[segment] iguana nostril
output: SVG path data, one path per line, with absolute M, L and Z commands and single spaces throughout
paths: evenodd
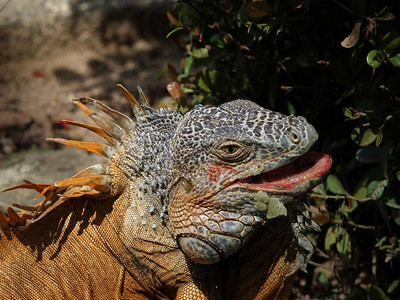
M 301 139 L 301 135 L 300 134 L 297 130 L 293 129 L 291 129 L 289 136 L 290 140 L 295 144 L 296 144 L 300 143 Z

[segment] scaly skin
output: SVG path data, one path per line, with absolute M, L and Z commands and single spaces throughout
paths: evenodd
M 330 156 L 314 153 L 305 154 L 317 138 L 316 130 L 301 117 L 287 116 L 267 110 L 247 100 L 237 100 L 223 105 L 218 108 L 198 106 L 184 116 L 176 112 L 161 110 L 153 111 L 144 101 L 141 105 L 127 91 L 123 89 L 134 110 L 134 121 L 90 98 L 83 98 L 75 101 L 100 127 L 70 122 L 70 124 L 88 128 L 106 139 L 110 145 L 52 139 L 64 144 L 81 148 L 106 156 L 110 159 L 102 165 L 92 167 L 70 178 L 51 185 L 39 185 L 28 182 L 15 188 L 34 188 L 46 198 L 42 203 L 17 214 L 10 208 L 7 216 L 0 213 L 0 224 L 3 232 L 0 241 L 0 299 L 19 299 L 288 299 L 296 270 L 305 267 L 304 254 L 313 248 L 302 232 L 305 226 L 317 229 L 300 199 L 305 192 L 319 183 L 331 166 Z M 88 104 L 108 115 L 112 119 L 103 118 L 83 104 Z

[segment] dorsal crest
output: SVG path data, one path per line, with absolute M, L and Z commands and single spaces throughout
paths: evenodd
M 47 138 L 48 141 L 62 144 L 91 152 L 107 158 L 106 162 L 89 167 L 69 178 L 50 184 L 38 184 L 25 180 L 23 184 L 9 188 L 3 191 L 9 191 L 22 188 L 36 190 L 39 194 L 32 200 L 37 200 L 44 196 L 44 201 L 31 206 L 11 204 L 22 211 L 16 212 L 11 206 L 7 210 L 7 214 L 0 211 L 0 227 L 2 231 L 17 227 L 22 230 L 43 218 L 63 203 L 72 199 L 84 196 L 91 201 L 105 197 L 115 197 L 121 192 L 112 180 L 111 161 L 119 146 L 123 143 L 123 139 L 131 129 L 143 122 L 157 118 L 167 113 L 166 109 L 155 110 L 150 107 L 149 102 L 142 89 L 138 87 L 140 97 L 138 101 L 126 88 L 119 84 L 118 86 L 125 96 L 131 107 L 134 114 L 132 118 L 111 108 L 99 101 L 88 97 L 73 99 L 74 103 L 88 116 L 92 119 L 96 126 L 69 120 L 63 120 L 64 123 L 87 129 L 103 138 L 107 143 L 101 143 L 53 138 Z

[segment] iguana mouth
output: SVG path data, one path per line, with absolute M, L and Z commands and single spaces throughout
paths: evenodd
M 302 156 L 290 163 L 276 169 L 256 175 L 236 180 L 233 184 L 243 185 L 250 189 L 284 192 L 284 193 L 296 190 L 296 192 L 299 192 L 299 187 L 311 181 L 316 183 L 314 185 L 318 184 L 331 168 L 332 160 L 330 156 L 325 154 L 313 152 L 307 152 Z

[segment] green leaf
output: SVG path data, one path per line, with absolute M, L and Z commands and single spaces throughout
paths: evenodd
M 355 127 L 351 134 L 351 137 L 353 141 L 363 147 L 366 146 L 370 145 L 372 143 L 376 140 L 377 134 L 369 127 L 362 126 L 358 126 L 356 127 Z
M 342 210 L 342 212 L 346 214 L 346 216 L 351 212 L 355 210 L 353 209 L 356 209 L 358 205 L 358 202 L 354 200 L 350 200 L 351 206 L 347 205 L 343 205 Z
M 388 7 L 384 7 L 378 14 L 376 17 L 373 18 L 376 20 L 382 21 L 386 21 L 393 20 L 395 17 L 395 15 L 391 13 L 391 12 Z
M 381 50 L 373 50 L 369 52 L 366 59 L 368 64 L 369 65 L 374 68 L 378 68 L 384 60 L 385 59 L 385 55 L 383 51 Z
M 238 10 L 237 18 L 245 23 L 246 22 L 248 21 L 247 9 L 247 5 L 246 5 L 245 1 L 242 2 L 244 2 L 239 11 Z
M 377 147 L 379 147 L 383 140 L 383 132 L 382 128 L 379 128 L 377 136 L 375 143 Z
M 349 108 L 345 107 L 344 108 L 343 106 L 342 111 L 344 115 L 345 116 L 349 118 L 352 118 L 353 116 L 353 115 Z
M 336 235 L 333 231 L 332 233 L 332 227 L 330 227 L 327 231 L 326 236 L 325 234 L 325 238 L 324 245 L 325 251 L 329 251 L 332 245 L 334 245 L 336 242 Z
M 399 287 L 400 283 L 400 278 L 395 280 L 390 284 L 390 285 L 387 290 L 388 294 L 391 294 L 393 292 Z
M 397 225 L 400 226 L 400 216 L 399 218 L 398 214 L 394 220 Z
M 223 40 L 223 36 L 220 36 L 222 35 L 218 33 L 213 33 L 209 39 L 209 43 L 214 47 L 222 49 L 225 48 L 225 44 Z
M 329 174 L 327 178 L 327 187 L 332 193 L 340 195 L 347 195 L 347 193 L 342 184 L 337 177 L 333 174 Z
M 269 6 L 266 2 L 256 0 L 258 1 L 254 1 L 248 4 L 247 9 L 247 15 L 251 18 L 261 18 L 267 15 L 270 11 L 271 10 Z
M 375 246 L 379 248 L 380 250 L 381 248 L 383 244 L 383 243 L 387 241 L 387 236 L 386 236 L 382 238 L 376 243 L 376 244 Z
M 287 101 L 287 107 L 289 115 L 296 115 L 296 109 L 294 105 L 291 101 Z
M 327 274 L 325 272 L 321 272 L 318 277 L 318 280 L 321 285 L 322 285 L 325 290 L 328 290 L 329 286 L 329 282 Z
M 367 146 L 359 149 L 356 153 L 356 160 L 362 163 L 367 163 L 365 164 L 374 163 L 380 161 L 387 160 L 390 156 L 390 144 L 386 143 L 380 147 L 377 147 L 374 145 Z
M 356 152 L 356 157 L 355 155 L 356 160 L 362 163 L 366 163 L 366 164 L 370 163 L 374 163 L 379 161 L 380 159 L 380 155 L 381 149 L 376 147 L 376 146 L 371 145 L 373 146 L 369 146 L 361 148 Z
M 336 244 L 336 248 L 344 264 L 346 264 L 350 262 L 351 256 L 351 242 L 350 237 L 348 233 L 345 228 L 339 227 L 338 228 L 338 236 Z
M 384 179 L 386 180 L 377 181 L 373 181 L 368 185 L 367 190 L 367 195 L 373 199 L 375 200 L 380 198 L 388 184 L 388 179 Z
M 185 29 L 182 27 L 178 27 L 174 29 L 167 34 L 166 39 L 168 39 L 171 35 L 180 30 Z
M 317 194 L 323 195 L 327 195 L 326 194 L 324 187 L 324 184 L 320 183 L 322 184 L 320 184 L 313 188 L 313 192 Z
M 186 25 L 187 27 L 192 28 L 197 27 L 200 21 L 200 17 L 197 12 L 192 9 L 188 6 L 182 6 L 182 9 L 179 10 L 179 22 Z
M 197 83 L 200 88 L 205 91 L 210 93 L 219 92 L 225 94 L 229 93 L 234 87 L 232 79 L 225 73 L 220 71 L 214 70 L 203 70 L 196 75 Z
M 197 74 L 197 83 L 198 87 L 207 92 L 210 93 L 212 92 L 212 87 L 213 83 L 209 76 L 205 75 L 207 71 L 203 71 Z
M 363 198 L 367 197 L 367 184 L 370 178 L 367 173 L 366 175 L 361 178 L 357 184 L 355 189 L 353 195 L 355 198 Z
M 396 198 L 392 197 L 387 197 L 389 198 L 385 199 L 385 204 L 390 207 L 392 208 L 399 209 L 400 209 L 400 200 L 398 201 L 396 201 Z
M 193 57 L 198 59 L 208 57 L 209 53 L 208 49 L 206 48 L 200 48 L 196 49 L 193 49 L 192 51 L 192 55 Z
M 361 186 L 359 187 L 358 187 L 353 196 L 356 198 L 361 199 L 366 197 L 367 195 L 367 187 L 365 186 Z
M 398 181 L 400 181 L 400 171 L 397 171 L 396 176 Z
M 385 293 L 382 289 L 375 285 L 372 285 L 369 290 L 368 295 L 370 300 L 387 300 L 388 298 Z
M 190 69 L 192 65 L 193 61 L 193 57 L 191 56 L 190 56 L 185 59 L 185 64 L 184 68 L 183 73 L 178 75 L 177 80 L 178 78 L 178 81 L 189 76 Z
M 389 62 L 393 64 L 396 67 L 400 67 L 400 53 L 397 54 L 388 58 Z
M 398 33 L 394 31 L 395 32 L 390 32 L 383 37 L 382 44 L 382 48 L 383 48 L 388 51 L 390 51 L 392 50 L 400 47 L 400 37 Z

